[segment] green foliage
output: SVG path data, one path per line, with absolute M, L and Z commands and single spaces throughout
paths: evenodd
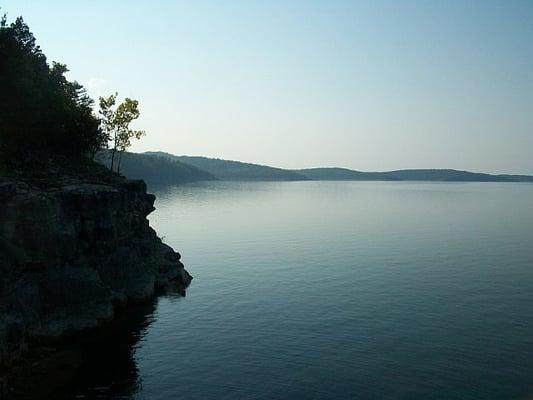
M 122 158 L 122 153 L 128 149 L 131 145 L 131 138 L 139 139 L 146 133 L 143 131 L 130 129 L 131 122 L 138 118 L 140 114 L 138 107 L 138 101 L 133 99 L 127 98 L 116 107 L 117 93 L 106 97 L 100 97 L 99 102 L 100 109 L 99 113 L 101 117 L 101 127 L 106 136 L 107 140 L 112 143 L 112 154 L 110 167 L 113 171 L 115 159 L 115 153 L 119 151 L 119 159 L 117 169 L 120 173 L 120 165 Z
M 21 17 L 9 24 L 5 16 L 0 21 L 0 151 L 3 157 L 10 165 L 23 166 L 33 160 L 56 156 L 68 159 L 78 159 L 93 155 L 106 144 L 106 137 L 100 129 L 98 120 L 92 113 L 93 103 L 80 83 L 68 81 L 65 76 L 68 69 L 64 64 L 54 63 L 50 66 L 31 32 Z

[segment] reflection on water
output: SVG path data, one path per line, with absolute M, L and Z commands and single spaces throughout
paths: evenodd
M 130 399 L 138 392 L 141 386 L 138 368 L 135 358 L 135 351 L 142 341 L 146 331 L 152 322 L 157 302 L 152 301 L 147 303 L 136 306 L 120 315 L 116 321 L 95 333 L 81 338 L 70 344 L 71 347 L 81 351 L 81 364 L 67 396 L 72 396 L 72 398 L 89 399 L 97 398 Z

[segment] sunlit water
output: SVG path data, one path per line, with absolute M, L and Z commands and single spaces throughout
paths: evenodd
M 78 393 L 138 399 L 527 399 L 533 397 L 533 184 L 454 183 L 302 182 L 280 183 L 234 183 L 222 182 L 187 185 L 157 190 L 157 208 L 150 222 L 167 243 L 182 252 L 182 260 L 195 278 L 185 298 L 166 295 L 150 306 L 131 333 L 123 351 L 129 361 L 112 368 L 102 383 L 90 366 L 85 376 L 96 375 L 78 389 Z M 113 353 L 111 348 L 98 357 L 100 368 Z

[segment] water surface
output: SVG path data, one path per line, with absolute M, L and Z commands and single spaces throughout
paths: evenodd
M 186 297 L 162 296 L 146 313 L 141 328 L 135 328 L 124 367 L 132 373 L 107 372 L 106 379 L 95 375 L 77 389 L 79 394 L 140 399 L 527 399 L 533 397 L 533 184 L 468 183 L 308 182 L 258 183 L 212 182 L 157 189 L 157 209 L 151 217 L 151 224 L 168 244 L 181 252 L 185 265 L 195 278 Z

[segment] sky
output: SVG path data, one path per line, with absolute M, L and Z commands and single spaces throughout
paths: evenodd
M 85 85 L 93 97 L 119 92 L 119 96 L 139 99 L 141 116 L 134 127 L 146 130 L 147 135 L 133 145 L 131 151 L 161 150 L 180 155 L 200 155 L 258 163 L 287 168 L 339 166 L 368 171 L 414 168 L 449 168 L 498 173 L 533 174 L 533 0 L 386 1 L 295 1 L 161 1 L 84 1 L 0 0 L 0 6 L 10 20 L 22 14 L 50 62 L 59 61 L 70 67 L 69 78 Z

